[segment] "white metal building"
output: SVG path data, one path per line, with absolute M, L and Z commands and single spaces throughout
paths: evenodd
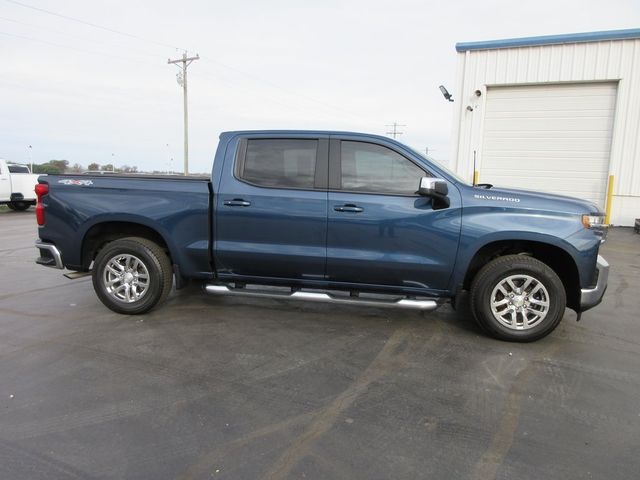
M 457 108 L 454 126 L 453 169 L 470 180 L 476 175 L 480 182 L 559 193 L 589 199 L 610 210 L 610 223 L 618 225 L 633 225 L 634 219 L 640 217 L 640 29 L 624 30 L 465 43 L 455 45 L 458 52 Z M 474 170 L 474 151 L 477 157 Z

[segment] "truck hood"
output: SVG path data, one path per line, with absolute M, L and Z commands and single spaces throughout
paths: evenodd
M 527 190 L 522 189 L 504 188 L 494 188 L 487 189 L 476 187 L 470 187 L 471 194 L 476 201 L 486 200 L 486 202 L 507 204 L 519 208 L 530 208 L 543 211 L 550 211 L 574 214 L 602 213 L 602 210 L 595 204 L 589 201 L 573 197 Z

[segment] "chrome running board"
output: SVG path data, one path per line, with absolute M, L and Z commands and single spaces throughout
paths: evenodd
M 357 305 L 362 306 L 400 308 L 424 311 L 428 311 L 436 309 L 439 305 L 434 299 L 424 299 L 423 300 L 404 298 L 389 300 L 384 300 L 368 298 L 361 298 L 357 296 L 343 297 L 326 293 L 312 292 L 297 290 L 289 292 L 258 290 L 242 288 L 231 288 L 225 285 L 213 284 L 207 284 L 204 288 L 207 293 L 215 295 L 234 296 L 240 296 L 258 298 L 266 298 L 285 299 L 348 305 Z
M 92 275 L 92 271 L 83 272 L 77 271 L 73 271 L 68 273 L 63 274 L 65 277 L 72 280 Z

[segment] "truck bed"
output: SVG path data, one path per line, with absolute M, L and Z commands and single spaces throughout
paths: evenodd
M 210 212 L 212 196 L 210 178 L 202 176 L 117 174 L 98 174 L 94 175 L 49 175 L 39 179 L 49 184 L 49 193 L 46 198 L 46 224 L 38 231 L 42 240 L 56 243 L 64 254 L 63 262 L 67 268 L 74 270 L 87 270 L 91 259 L 86 258 L 85 238 L 112 233 L 120 233 L 136 225 L 130 232 L 134 237 L 138 228 L 148 227 L 159 233 L 167 246 L 173 265 L 180 265 L 181 272 L 189 277 L 206 279 L 212 277 L 210 247 L 211 231 Z

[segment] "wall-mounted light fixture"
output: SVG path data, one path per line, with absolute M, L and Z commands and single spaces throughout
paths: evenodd
M 443 85 L 440 85 L 439 88 L 445 99 L 449 101 L 449 102 L 453 102 L 454 101 L 452 96 L 448 91 Z

